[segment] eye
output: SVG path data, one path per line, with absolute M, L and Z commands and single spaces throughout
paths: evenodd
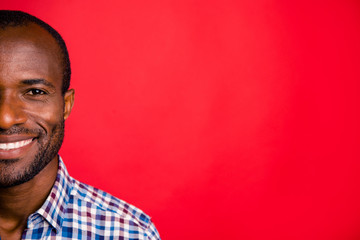
M 31 89 L 26 93 L 29 95 L 45 95 L 48 93 L 40 89 Z

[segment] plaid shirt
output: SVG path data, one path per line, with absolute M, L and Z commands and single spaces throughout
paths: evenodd
M 60 157 L 58 171 L 56 180 L 52 189 L 48 197 L 40 209 L 28 217 L 27 226 L 22 235 L 22 239 L 105 239 L 158 240 L 160 237 L 155 227 L 148 216 L 138 209 L 133 206 L 102 191 L 78 181 L 69 176 L 64 164 Z

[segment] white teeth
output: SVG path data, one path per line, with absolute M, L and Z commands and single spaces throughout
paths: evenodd
M 26 145 L 27 145 L 32 142 L 32 139 L 27 139 L 29 140 L 17 141 L 19 142 L 5 143 L 0 143 L 0 150 L 10 150 L 20 148 Z

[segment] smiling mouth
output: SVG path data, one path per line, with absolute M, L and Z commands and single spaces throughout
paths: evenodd
M 31 143 L 33 139 L 28 139 L 26 140 L 19 141 L 15 142 L 5 143 L 0 143 L 0 150 L 11 150 L 18 149 L 27 145 Z

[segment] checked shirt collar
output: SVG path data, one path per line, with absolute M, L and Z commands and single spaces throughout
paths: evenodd
M 57 176 L 55 182 L 49 195 L 44 203 L 41 208 L 34 213 L 29 216 L 27 224 L 28 224 L 27 228 L 32 228 L 38 223 L 44 219 L 55 229 L 56 233 L 58 233 L 62 225 L 64 215 L 66 210 L 66 206 L 68 202 L 71 191 L 73 187 L 73 179 L 69 175 L 63 162 L 59 155 L 59 162 Z

